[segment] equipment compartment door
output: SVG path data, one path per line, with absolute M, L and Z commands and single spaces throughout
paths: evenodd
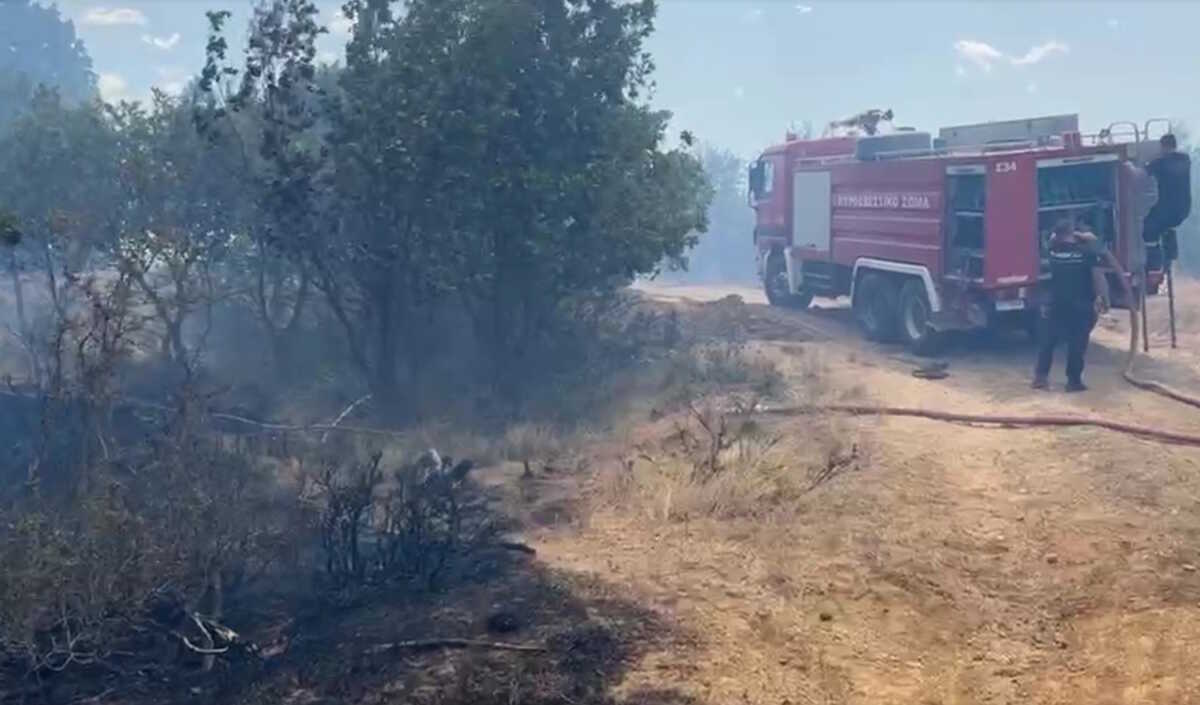
M 795 173 L 793 179 L 793 234 L 792 243 L 794 247 L 809 248 L 823 252 L 828 252 L 830 248 L 831 214 L 831 177 L 829 172 L 813 172 L 801 171 Z

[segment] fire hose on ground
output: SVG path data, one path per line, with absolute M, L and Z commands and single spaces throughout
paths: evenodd
M 814 404 L 764 409 L 757 413 L 775 416 L 791 416 L 833 413 L 860 416 L 895 416 L 921 418 L 952 423 L 1003 428 L 1064 427 L 1087 427 L 1100 428 L 1168 444 L 1200 447 L 1200 434 L 1164 430 L 1148 426 L 1117 421 L 1098 416 L 1076 415 L 1005 415 L 960 413 L 919 408 L 837 403 L 827 404 Z M 1138 377 L 1133 371 L 1138 341 L 1138 311 L 1130 307 L 1130 338 L 1127 356 L 1122 371 L 1123 379 L 1137 388 L 1154 393 L 1193 407 L 1200 408 L 1200 398 L 1181 392 L 1159 382 Z
M 1121 376 L 1129 383 L 1137 388 L 1155 393 L 1193 407 L 1200 408 L 1200 398 L 1185 393 L 1158 382 L 1136 376 L 1133 371 L 1138 341 L 1138 329 L 1137 310 L 1129 308 L 1131 335 L 1126 360 Z

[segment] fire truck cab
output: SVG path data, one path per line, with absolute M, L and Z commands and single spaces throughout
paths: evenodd
M 889 134 L 804 140 L 791 138 L 766 150 L 749 168 L 749 201 L 756 214 L 754 236 L 759 272 L 770 304 L 807 307 L 814 297 L 849 297 L 856 318 L 868 337 L 880 341 L 902 340 L 917 352 L 933 352 L 946 331 L 1031 326 L 1043 299 L 1048 272 L 1047 245 L 1052 226 L 1065 217 L 1094 232 L 1116 256 L 1126 272 L 1108 272 L 1114 307 L 1128 307 L 1115 276 L 1129 277 L 1137 295 L 1156 292 L 1163 272 L 1146 272 L 1140 224 L 1155 195 L 1153 179 L 1135 165 L 1155 156 L 1157 147 L 1136 125 L 1130 130 L 1115 125 L 1095 136 L 1081 136 L 1076 114 L 1031 119 L 942 128 L 937 137 L 905 128 Z

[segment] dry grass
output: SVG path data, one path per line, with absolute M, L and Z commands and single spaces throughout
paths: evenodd
M 698 452 L 691 441 L 680 439 L 683 434 L 700 432 L 700 423 L 693 421 L 690 430 L 683 421 L 656 443 L 637 448 L 620 462 L 610 464 L 598 472 L 591 497 L 593 509 L 631 512 L 648 520 L 672 522 L 704 518 L 727 519 L 776 519 L 795 513 L 802 505 L 801 499 L 818 487 L 862 466 L 863 452 L 846 425 L 834 419 L 813 417 L 803 437 L 794 437 L 753 422 L 739 422 L 730 433 L 728 444 L 720 451 L 718 467 L 714 471 L 708 467 L 707 448 Z
M 779 365 L 760 348 L 737 342 L 707 342 L 681 351 L 671 358 L 665 374 L 663 385 L 675 399 L 690 399 L 707 395 L 719 391 L 747 391 L 764 398 L 776 398 L 784 394 L 787 386 Z
M 840 392 L 831 386 L 822 356 L 803 346 L 776 348 L 735 343 L 701 345 L 688 351 L 688 357 L 677 361 L 676 375 L 688 381 L 673 389 L 694 394 L 657 418 L 651 435 L 632 442 L 620 458 L 597 472 L 590 501 L 594 510 L 612 509 L 660 522 L 689 521 L 702 518 L 724 519 L 778 517 L 791 514 L 801 506 L 801 499 L 821 485 L 863 464 L 863 450 L 851 427 L 839 419 L 812 416 L 801 433 L 793 426 L 786 429 L 755 419 L 752 410 L 772 399 L 814 403 Z

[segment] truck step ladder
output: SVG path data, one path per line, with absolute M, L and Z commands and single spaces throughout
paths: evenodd
M 1172 273 L 1173 267 L 1173 262 L 1167 262 L 1165 265 L 1165 273 L 1168 292 L 1168 300 L 1171 348 L 1173 349 L 1177 348 L 1174 296 L 1173 279 Z
M 1165 125 L 1162 134 L 1170 133 L 1173 125 L 1171 120 L 1166 118 L 1153 118 L 1146 121 L 1140 130 L 1135 122 L 1114 122 L 1100 133 L 1098 141 L 1111 143 L 1119 128 L 1130 128 L 1134 139 L 1134 149 L 1136 161 L 1143 162 L 1149 159 L 1147 149 L 1151 143 L 1150 134 L 1153 125 Z M 1159 248 L 1162 252 L 1163 270 L 1167 282 L 1169 327 L 1171 344 L 1172 349 L 1177 347 L 1173 278 L 1173 262 L 1168 260 L 1165 246 L 1161 242 L 1166 237 L 1165 233 L 1160 236 Z M 1143 351 L 1149 353 L 1148 312 L 1146 302 L 1149 269 L 1146 263 L 1147 258 L 1143 255 L 1143 263 L 1139 290 Z

